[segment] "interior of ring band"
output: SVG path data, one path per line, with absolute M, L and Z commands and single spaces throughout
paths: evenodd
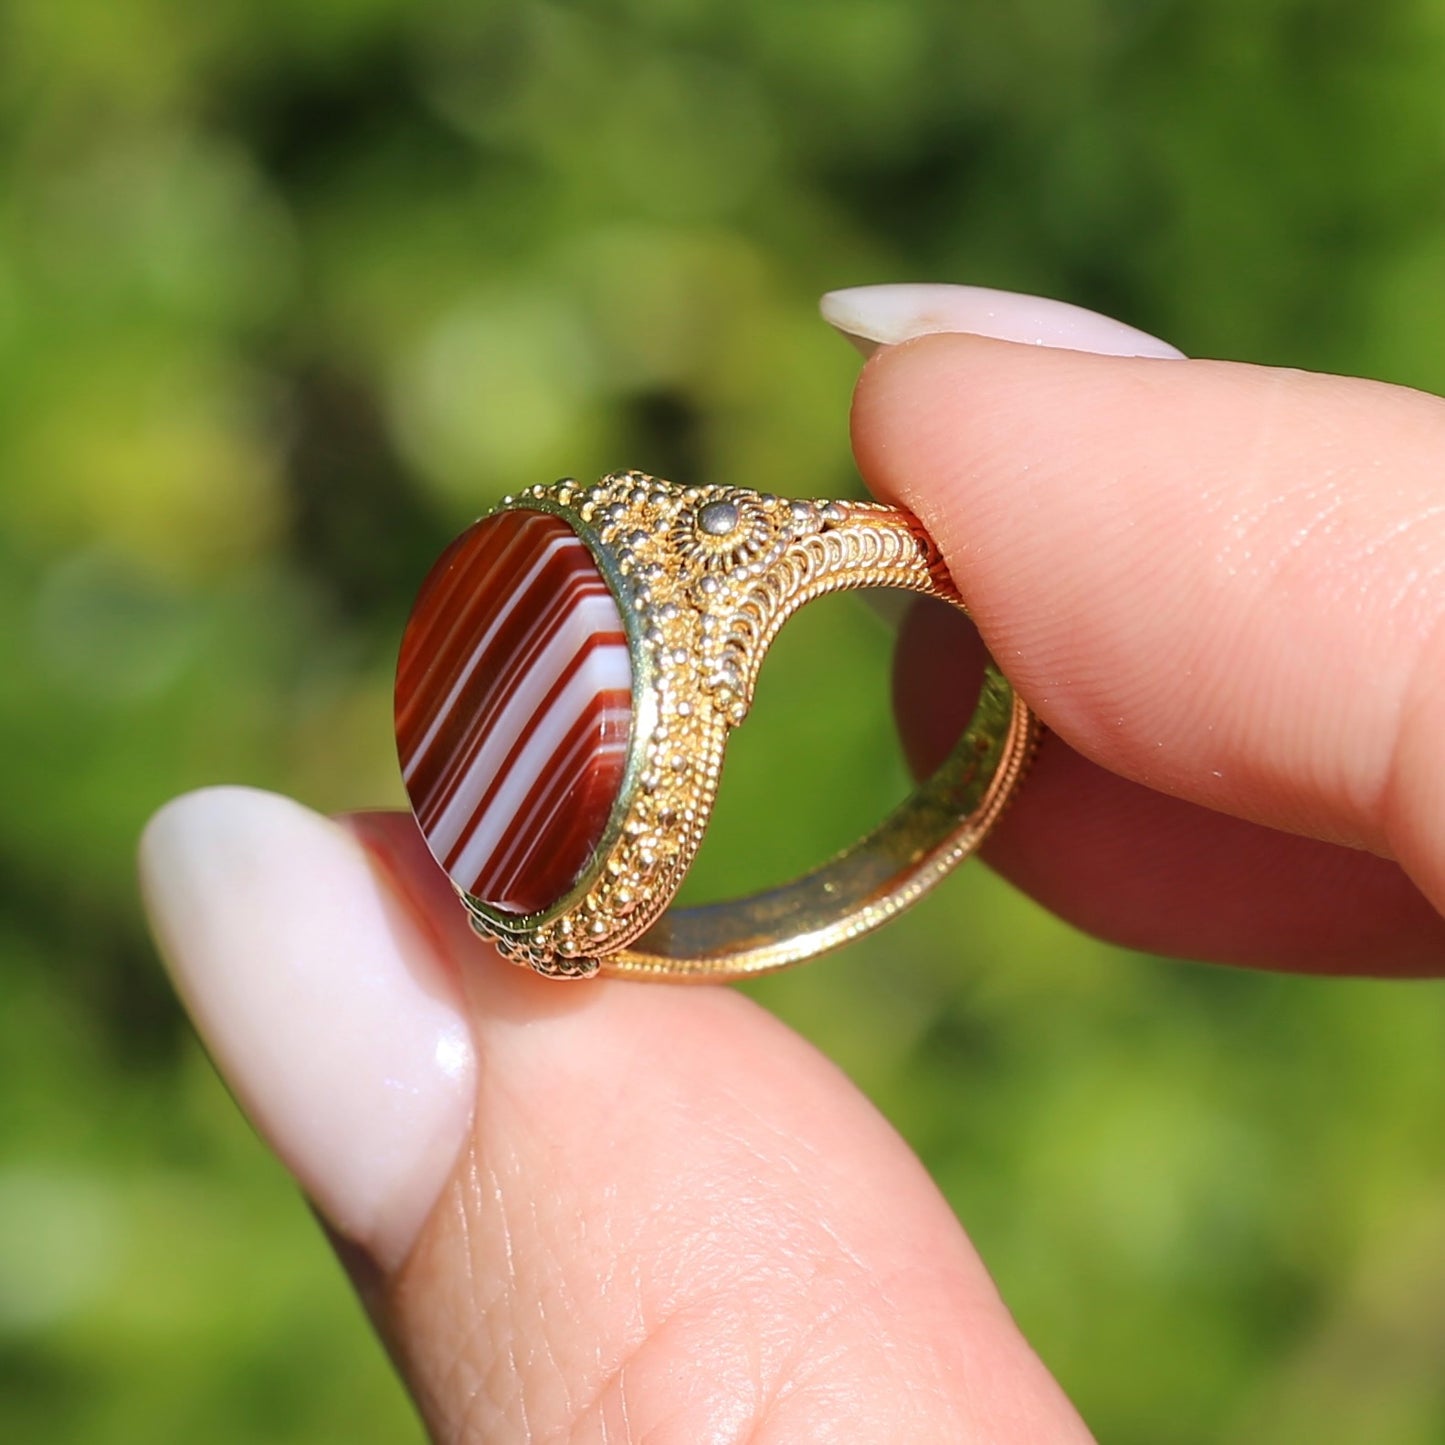
M 807 957 L 872 928 L 923 892 L 976 843 L 996 810 L 987 807 L 1003 764 L 1027 746 L 1028 715 L 1001 674 L 990 662 L 975 711 L 961 737 L 938 770 L 866 836 L 813 871 L 778 888 L 738 900 L 668 911 L 631 947 L 603 963 L 624 972 L 689 973 L 701 977 L 759 972 Z

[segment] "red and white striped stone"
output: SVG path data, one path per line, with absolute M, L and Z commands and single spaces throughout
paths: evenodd
M 437 860 L 462 890 L 500 910 L 524 915 L 548 907 L 567 894 L 594 855 L 621 787 L 631 726 L 631 670 L 623 624 L 616 603 L 590 551 L 562 519 L 539 511 L 511 510 L 481 520 L 456 539 L 428 574 L 404 634 L 397 671 L 396 730 L 404 781 L 423 835 Z

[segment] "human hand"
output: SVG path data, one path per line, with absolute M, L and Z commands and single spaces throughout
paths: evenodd
M 182 798 L 156 817 L 141 848 L 145 894 L 178 987 L 238 1099 L 314 1201 L 438 1440 L 1074 1441 L 1088 1433 L 1018 1334 L 954 1217 L 906 1147 L 858 1093 L 810 1047 L 737 993 L 612 982 L 557 986 L 500 965 L 474 936 L 404 815 L 366 815 L 337 826 L 279 797 L 226 788 Z M 1042 351 L 953 334 L 889 348 L 866 369 L 855 406 L 855 447 L 871 488 L 919 513 L 941 546 L 996 657 L 1057 733 L 987 850 L 994 864 L 1067 918 L 1138 947 L 1270 966 L 1381 973 L 1445 972 L 1445 625 L 1444 402 L 1393 388 L 1249 367 Z M 857 330 L 998 329 L 999 298 L 953 289 L 839 297 L 833 314 Z M 921 612 L 900 640 L 900 714 L 911 755 L 922 766 L 946 743 L 949 707 L 917 682 L 954 673 L 935 658 L 969 645 Z M 1004 319 L 1012 335 L 1131 352 L 1145 343 L 1112 324 L 1039 303 Z

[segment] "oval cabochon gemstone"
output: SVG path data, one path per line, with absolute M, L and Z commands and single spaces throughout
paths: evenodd
M 588 866 L 606 830 L 624 775 L 632 717 L 630 660 L 620 612 L 591 552 L 563 519 L 541 511 L 511 510 L 485 518 L 461 533 L 437 562 L 425 581 L 404 633 L 398 665 L 395 711 L 398 751 L 407 792 L 429 849 L 457 886 L 498 910 L 522 915 L 547 908 L 565 896 Z

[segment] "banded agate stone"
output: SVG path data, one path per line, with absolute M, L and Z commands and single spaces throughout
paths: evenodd
M 453 542 L 427 576 L 404 634 L 397 671 L 396 730 L 403 777 L 417 820 L 431 852 L 459 888 L 497 910 L 521 915 L 545 909 L 566 895 L 594 857 L 621 787 L 631 727 L 631 670 L 623 623 L 614 599 L 590 551 L 563 520 L 541 511 L 511 510 L 478 521 Z

